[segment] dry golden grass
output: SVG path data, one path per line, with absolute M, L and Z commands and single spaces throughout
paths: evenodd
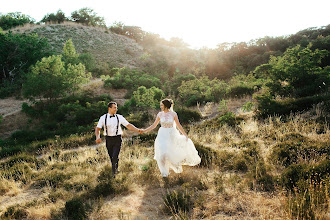
M 257 180 L 253 176 L 259 171 L 238 171 L 229 167 L 225 160 L 222 164 L 215 161 L 213 165 L 208 167 L 184 167 L 183 173 L 179 174 L 172 173 L 166 182 L 161 176 L 156 163 L 153 159 L 153 150 L 152 143 L 145 143 L 131 138 L 130 134 L 126 134 L 120 156 L 119 173 L 114 184 L 115 192 L 97 198 L 93 197 L 95 190 L 100 184 L 99 178 L 101 174 L 110 163 L 106 150 L 104 141 L 101 145 L 83 146 L 75 149 L 65 148 L 50 148 L 36 159 L 43 161 L 43 165 L 37 169 L 31 165 L 33 173 L 31 180 L 26 183 L 15 181 L 2 177 L 0 184 L 1 197 L 0 202 L 0 217 L 9 208 L 15 205 L 19 205 L 18 209 L 27 214 L 27 219 L 65 219 L 63 212 L 67 201 L 80 196 L 86 204 L 90 204 L 92 208 L 88 212 L 89 219 L 175 219 L 179 218 L 188 219 L 287 219 L 294 218 L 288 206 L 289 197 L 279 188 L 269 192 L 259 190 Z M 278 117 L 271 117 L 263 121 L 258 121 L 246 113 L 242 113 L 246 119 L 234 128 L 226 125 L 218 129 L 210 128 L 199 129 L 197 124 L 189 129 L 189 135 L 195 142 L 221 153 L 223 158 L 227 155 L 241 156 L 251 142 L 260 148 L 260 161 L 264 163 L 268 173 L 274 176 L 280 174 L 280 170 L 271 164 L 268 158 L 274 146 L 289 134 L 294 132 L 324 144 L 329 141 L 329 127 L 320 135 L 314 127 L 315 123 L 307 120 L 299 115 L 293 117 L 285 123 Z M 168 192 L 175 190 L 189 190 L 193 203 L 191 211 L 172 215 L 166 212 L 163 198 Z M 317 214 L 317 219 L 326 219 L 327 209 L 320 209 Z

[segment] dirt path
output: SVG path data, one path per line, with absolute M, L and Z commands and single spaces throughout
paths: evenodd
M 28 100 L 18 100 L 14 98 L 8 98 L 4 99 L 0 99 L 0 114 L 3 118 L 7 118 L 6 117 L 17 113 L 21 111 L 22 104 L 25 102 L 28 102 Z

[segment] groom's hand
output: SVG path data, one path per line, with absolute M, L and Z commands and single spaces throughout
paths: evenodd
M 100 138 L 96 139 L 95 143 L 96 142 L 98 144 L 102 142 L 102 140 L 103 139 Z

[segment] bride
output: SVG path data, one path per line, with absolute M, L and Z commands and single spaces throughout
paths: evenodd
M 163 99 L 160 103 L 161 112 L 158 113 L 155 122 L 149 127 L 140 131 L 143 133 L 153 130 L 158 124 L 160 121 L 161 125 L 154 143 L 155 150 L 155 154 L 154 159 L 156 160 L 162 176 L 164 177 L 168 177 L 170 168 L 177 173 L 182 173 L 182 165 L 188 165 L 193 166 L 199 164 L 201 160 L 195 147 L 192 141 L 188 137 L 181 125 L 178 118 L 177 113 L 173 111 L 173 101 L 170 99 Z M 179 130 L 176 129 L 176 125 Z M 178 132 L 180 131 L 182 135 Z

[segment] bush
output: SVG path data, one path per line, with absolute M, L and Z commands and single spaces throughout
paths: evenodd
M 183 124 L 187 124 L 193 122 L 195 122 L 201 120 L 202 116 L 199 111 L 194 110 L 190 110 L 192 109 L 182 107 L 182 108 L 175 109 L 175 110 L 178 115 L 178 117 L 181 123 Z
M 230 87 L 230 91 L 227 95 L 227 96 L 235 98 L 241 98 L 247 95 L 252 95 L 255 91 L 255 90 L 252 86 L 252 88 L 245 85 L 238 85 Z
M 88 209 L 87 205 L 85 204 L 83 199 L 79 198 L 74 198 L 71 200 L 66 202 L 64 211 L 66 215 L 69 219 L 76 220 L 82 220 L 87 219 L 87 215 Z
M 270 157 L 270 160 L 275 164 L 282 165 L 286 167 L 292 164 L 299 162 L 299 160 L 310 161 L 314 161 L 312 160 L 318 159 L 324 156 L 328 157 L 329 153 L 329 147 L 328 143 L 309 140 L 309 139 L 296 133 L 290 133 L 285 135 L 281 138 L 283 141 L 275 145 L 272 150 Z
M 273 99 L 270 95 L 264 94 L 256 97 L 257 101 L 258 99 L 257 113 L 259 117 L 266 117 L 269 115 L 288 115 L 292 113 L 297 112 L 305 111 L 312 108 L 314 104 L 315 105 L 319 103 L 324 102 L 326 106 L 328 106 L 330 102 L 330 95 L 319 95 L 293 99 L 295 98 L 288 98 L 281 100 L 278 101 Z
M 208 77 L 202 77 L 199 79 L 195 79 L 188 81 L 183 81 L 181 85 L 178 89 L 179 93 L 179 96 L 186 106 L 192 106 L 197 104 L 197 102 L 203 103 L 213 101 L 211 102 L 216 102 L 224 98 L 228 85 L 224 82 L 217 79 L 210 80 Z
M 104 87 L 109 87 L 117 89 L 125 88 L 126 90 L 127 88 L 131 91 L 132 91 L 136 90 L 139 86 L 143 86 L 147 88 L 156 87 L 160 88 L 161 87 L 161 83 L 159 78 L 149 74 L 139 71 L 135 69 L 131 69 L 124 67 L 119 69 L 115 68 L 116 73 L 115 73 L 113 78 L 106 79 L 104 82 Z
M 226 124 L 230 126 L 235 126 L 239 124 L 239 123 L 244 119 L 240 117 L 236 117 L 236 115 L 232 112 L 227 112 L 223 114 L 218 117 L 218 122 L 222 127 L 225 123 Z
M 195 144 L 196 150 L 197 150 L 199 155 L 201 158 L 201 162 L 199 165 L 199 166 L 204 167 L 211 167 L 217 160 L 218 162 L 218 153 L 214 150 L 208 147 L 206 147 L 200 144 L 196 143 Z
M 304 182 L 307 180 L 312 180 L 314 184 L 315 183 L 321 183 L 321 182 L 329 177 L 330 169 L 330 160 L 326 160 L 326 159 L 316 165 L 302 164 L 295 164 L 291 165 L 284 170 L 281 176 L 281 181 L 283 186 L 292 191 L 293 191 L 295 187 L 299 187 L 299 182 L 303 181 Z

